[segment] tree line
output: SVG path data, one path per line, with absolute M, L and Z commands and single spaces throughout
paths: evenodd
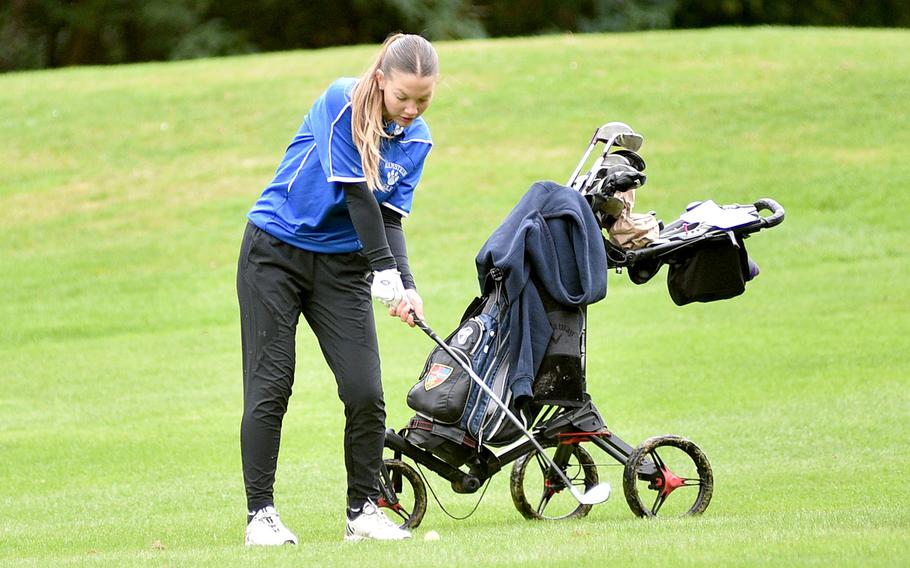
M 7 0 L 0 4 L 0 71 L 178 59 L 380 42 L 392 31 L 418 32 L 432 40 L 511 36 L 566 32 L 599 32 L 762 24 L 828 26 L 910 27 L 910 3 L 905 0 L 656 0 L 259 0 L 254 2 L 238 0 Z

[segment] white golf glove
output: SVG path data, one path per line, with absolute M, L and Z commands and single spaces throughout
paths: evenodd
M 371 293 L 373 297 L 388 307 L 397 307 L 405 297 L 405 290 L 403 286 L 399 271 L 395 269 L 387 269 L 373 272 L 373 281 L 371 287 Z

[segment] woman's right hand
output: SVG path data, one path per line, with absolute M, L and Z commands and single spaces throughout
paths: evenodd
M 390 307 L 389 315 L 393 317 L 397 317 L 413 328 L 416 324 L 414 316 L 416 314 L 417 318 L 421 320 L 424 318 L 423 305 L 422 299 L 415 289 L 404 289 L 404 299 L 396 307 Z

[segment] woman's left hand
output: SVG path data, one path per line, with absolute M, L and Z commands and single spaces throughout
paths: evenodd
M 420 296 L 415 289 L 405 289 L 405 297 L 397 306 L 389 309 L 389 315 L 393 317 L 397 317 L 412 327 L 416 326 L 411 310 L 413 310 L 417 317 L 422 320 L 424 316 L 423 309 L 423 302 Z

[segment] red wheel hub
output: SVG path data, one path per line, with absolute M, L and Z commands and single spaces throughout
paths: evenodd
M 666 496 L 676 489 L 684 485 L 684 479 L 675 475 L 668 468 L 664 467 L 660 469 L 660 476 L 655 481 L 656 488 L 660 490 L 662 495 Z
M 393 505 L 388 502 L 384 497 L 378 497 L 376 505 L 381 508 L 388 508 L 394 511 L 399 511 L 401 508 L 401 504 L 397 503 Z

